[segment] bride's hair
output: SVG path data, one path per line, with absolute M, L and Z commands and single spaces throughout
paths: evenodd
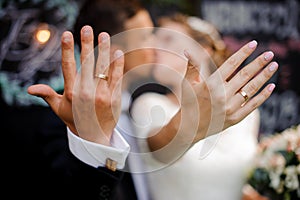
M 159 17 L 157 21 L 158 25 L 161 26 L 165 23 L 169 22 L 173 22 L 181 24 L 192 38 L 205 48 L 209 48 L 211 51 L 211 57 L 213 60 L 215 65 L 219 66 L 229 57 L 231 53 L 226 46 L 219 31 L 218 32 L 217 28 L 210 23 L 198 17 L 193 16 L 189 16 L 181 13 L 175 13 L 168 15 Z

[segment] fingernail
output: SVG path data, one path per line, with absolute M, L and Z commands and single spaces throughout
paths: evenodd
M 268 90 L 270 92 L 272 92 L 275 88 L 275 83 L 274 85 L 273 83 L 269 85 Z
M 91 35 L 91 31 L 90 28 L 86 27 L 83 29 L 83 34 L 86 36 L 90 36 Z
M 116 58 L 120 58 L 119 57 L 123 56 L 123 52 L 120 50 L 116 50 L 114 54 L 115 59 Z
M 64 42 L 68 42 L 71 41 L 71 37 L 69 33 L 67 32 L 66 31 L 63 35 L 63 40 Z
M 187 50 L 185 48 L 184 53 L 184 54 L 189 60 L 190 58 L 190 56 Z
M 258 44 L 257 41 L 253 40 L 254 41 L 251 41 L 248 45 L 249 48 L 254 49 L 257 45 Z
M 272 51 L 268 51 L 270 52 L 266 52 L 264 56 L 264 59 L 267 61 L 271 60 L 273 58 L 274 54 Z
M 104 42 L 108 39 L 107 35 L 105 34 L 101 34 L 101 41 Z
M 269 67 L 269 71 L 272 72 L 276 70 L 278 66 L 279 65 L 275 62 L 271 63 L 271 65 Z

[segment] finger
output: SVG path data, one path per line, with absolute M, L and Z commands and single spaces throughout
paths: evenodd
M 124 55 L 122 51 L 120 50 L 116 50 L 114 54 L 114 60 L 112 66 L 110 70 L 111 70 L 111 76 L 109 79 L 109 86 L 111 90 L 118 89 L 116 90 L 121 91 L 121 85 L 124 67 Z
M 196 64 L 196 62 L 192 55 L 186 50 L 185 49 L 184 54 L 187 58 L 188 59 L 187 68 L 184 79 L 188 81 L 189 81 L 190 84 L 194 84 L 195 82 L 199 82 L 200 80 L 200 65 Z
M 275 84 L 271 83 L 272 84 L 269 84 L 260 92 L 254 97 L 252 98 L 240 109 L 238 111 L 235 115 L 240 117 L 236 118 L 236 123 L 242 120 L 243 119 L 254 110 L 257 108 L 267 100 L 275 89 Z
M 61 100 L 61 95 L 60 95 L 53 90 L 52 88 L 47 85 L 41 84 L 36 84 L 38 85 L 33 85 L 29 87 L 28 86 L 27 92 L 31 95 L 32 95 L 43 98 L 43 99 L 53 110 L 56 114 L 58 113 L 60 98 Z
M 74 54 L 74 42 L 72 33 L 68 31 L 67 31 L 63 33 L 61 43 L 62 41 L 62 69 L 64 80 L 64 91 L 67 93 L 71 93 L 73 89 L 74 82 L 76 74 L 76 64 Z
M 196 67 L 188 51 L 183 52 L 188 59 L 187 68 L 184 77 L 183 81 L 182 79 L 181 88 L 182 93 L 181 96 L 181 100 L 180 100 L 182 105 L 186 104 L 186 105 L 190 104 L 191 105 L 197 105 L 197 97 L 194 89 L 193 86 L 197 86 L 196 85 L 200 87 L 201 84 L 196 84 L 200 82 L 198 82 L 196 77 L 200 77 L 198 68 Z
M 249 81 L 268 63 L 272 60 L 274 56 L 273 52 L 269 51 L 268 51 L 259 56 L 253 61 L 246 66 L 241 69 L 228 83 L 229 88 L 229 92 L 234 93 L 237 91 L 244 85 Z
M 260 89 L 274 74 L 276 72 L 278 68 L 278 64 L 276 62 L 272 62 L 266 67 L 252 80 L 244 86 L 241 90 L 245 92 L 249 98 L 250 98 L 256 94 Z M 234 106 L 235 104 L 237 108 L 239 104 L 240 105 L 243 104 L 245 100 L 243 96 L 238 92 L 232 100 L 231 100 Z
M 94 56 L 93 31 L 91 27 L 89 26 L 84 26 L 81 30 L 81 47 L 82 45 L 81 54 L 81 78 L 83 85 L 84 86 L 88 87 L 88 86 L 92 81 L 93 76 L 94 78 Z
M 224 81 L 227 81 L 241 64 L 253 53 L 257 46 L 257 42 L 254 40 L 245 45 L 241 48 L 235 53 L 231 56 L 221 65 L 219 69 L 216 73 L 220 73 Z
M 110 64 L 110 37 L 108 33 L 103 32 L 99 34 L 98 39 L 98 57 L 96 66 L 95 70 L 95 74 L 106 74 L 105 72 L 108 68 Z

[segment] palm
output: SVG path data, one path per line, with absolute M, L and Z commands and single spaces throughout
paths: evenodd
M 72 101 L 68 100 L 65 94 L 64 94 L 60 97 L 61 101 L 58 106 L 57 113 L 56 113 L 67 126 L 73 130 L 71 131 L 75 130 L 74 120 L 73 116 L 72 107 Z

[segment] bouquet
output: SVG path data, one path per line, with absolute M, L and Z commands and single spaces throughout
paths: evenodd
M 286 129 L 280 133 L 263 138 L 259 144 L 258 153 L 256 158 L 254 167 L 251 172 L 249 177 L 248 182 L 254 189 L 262 195 L 272 200 L 293 200 L 300 199 L 300 125 Z

